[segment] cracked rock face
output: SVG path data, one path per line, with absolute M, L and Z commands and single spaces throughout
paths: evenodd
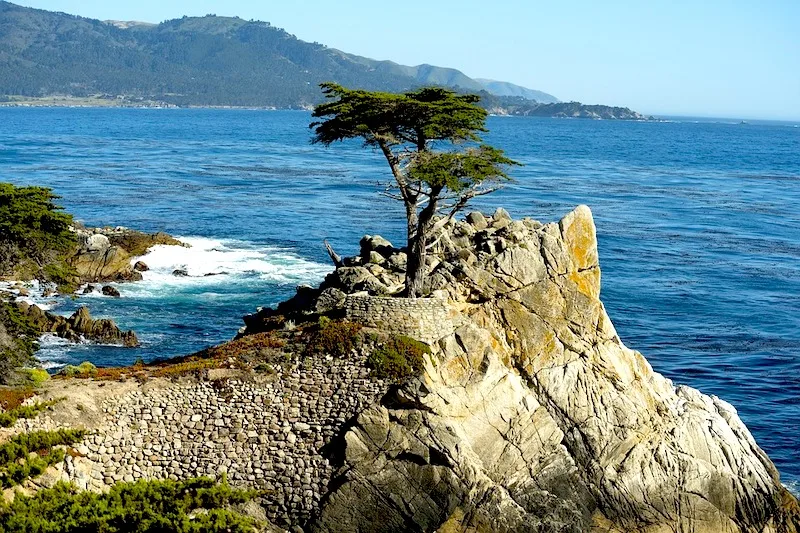
M 728 403 L 674 383 L 654 372 L 642 354 L 623 346 L 600 300 L 600 272 L 594 222 L 589 209 L 583 205 L 555 224 L 511 220 L 503 210 L 492 217 L 473 215 L 446 228 L 438 242 L 428 289 L 445 295 L 458 318 L 455 332 L 439 340 L 422 376 L 388 393 L 381 402 L 360 413 L 333 451 L 332 463 L 338 468 L 315 521 L 310 524 L 311 531 L 389 531 L 690 532 L 794 532 L 800 528 L 796 501 L 781 487 L 777 471 Z M 331 276 L 345 293 L 369 289 L 371 284 L 349 272 L 358 288 L 346 287 L 345 276 Z M 381 243 L 383 255 L 398 254 L 388 243 Z

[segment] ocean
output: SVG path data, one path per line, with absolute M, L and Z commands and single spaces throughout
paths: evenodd
M 797 124 L 704 119 L 678 119 L 660 122 L 620 122 L 490 116 L 486 140 L 526 166 L 513 169 L 513 182 L 497 193 L 479 199 L 473 207 L 490 212 L 502 205 L 514 216 L 553 222 L 583 202 L 592 208 L 597 226 L 602 274 L 602 299 L 624 343 L 644 354 L 655 369 L 675 381 L 730 401 L 795 492 L 800 484 L 800 174 L 800 129 Z M 45 338 L 38 356 L 49 368 L 89 360 L 98 365 L 115 365 L 187 354 L 234 337 L 244 314 L 288 298 L 299 283 L 317 284 L 332 267 L 321 242 L 327 238 L 341 254 L 356 254 L 361 235 L 376 233 L 402 244 L 404 216 L 400 205 L 378 194 L 389 173 L 381 155 L 354 142 L 326 148 L 310 145 L 309 113 L 296 111 L 173 109 L 0 108 L 0 181 L 53 187 L 64 207 L 88 226 L 122 225 L 146 231 L 165 231 L 193 244 L 191 248 L 159 248 L 143 259 L 151 268 L 142 282 L 118 285 L 122 299 L 93 295 L 45 301 L 56 312 L 68 314 L 80 305 L 88 305 L 95 316 L 109 317 L 138 333 L 143 345 L 137 349 L 69 344 Z M 190 278 L 171 276 L 176 268 L 187 268 Z

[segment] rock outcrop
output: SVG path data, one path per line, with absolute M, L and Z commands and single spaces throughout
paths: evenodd
M 132 258 L 146 254 L 151 247 L 159 244 L 185 246 L 185 244 L 165 233 L 148 234 L 125 228 L 110 228 L 78 229 L 76 233 L 78 238 L 78 249 L 69 262 L 76 270 L 81 282 L 94 283 L 113 281 L 137 281 L 142 279 L 141 271 L 147 270 L 138 261 L 139 268 L 131 264 Z
M 51 333 L 73 342 L 89 341 L 106 344 L 115 344 L 130 347 L 139 346 L 137 335 L 132 331 L 121 331 L 112 319 L 93 319 L 87 307 L 82 306 L 68 318 L 45 311 L 35 305 L 31 305 L 24 301 L 15 302 L 19 310 L 28 316 L 32 324 L 37 328 L 40 333 Z
M 205 379 L 172 382 L 158 377 L 140 385 L 132 380 L 86 385 L 67 391 L 68 382 L 56 379 L 50 397 L 95 395 L 80 401 L 81 411 L 71 408 L 78 400 L 64 402 L 38 419 L 17 422 L 23 430 L 82 425 L 94 431 L 64 463 L 60 476 L 96 491 L 120 480 L 227 474 L 236 484 L 268 489 L 262 502 L 270 519 L 286 527 L 318 532 L 483 531 L 628 533 L 796 533 L 800 528 L 798 502 L 781 485 L 777 471 L 728 403 L 685 386 L 676 386 L 653 370 L 642 355 L 622 344 L 599 298 L 601 277 L 594 223 L 589 209 L 581 206 L 556 224 L 513 219 L 502 209 L 489 217 L 476 213 L 445 227 L 430 258 L 429 298 L 401 299 L 405 252 L 378 236 L 364 238 L 359 256 L 345 259 L 319 288 L 300 287 L 292 300 L 249 316 L 241 336 L 270 331 L 228 344 L 226 367 L 210 371 Z M 305 350 L 295 342 L 276 342 L 275 329 L 300 340 L 303 328 L 320 328 L 319 315 L 363 322 L 365 338 L 401 334 L 424 340 L 432 347 L 421 374 L 399 384 L 374 377 L 369 342 L 342 358 Z M 236 356 L 252 345 L 254 362 L 268 352 L 278 359 L 249 368 Z
M 586 531 L 659 533 L 677 531 L 714 533 L 795 531 L 800 525 L 795 499 L 780 485 L 777 471 L 728 402 L 673 383 L 654 371 L 642 355 L 622 344 L 599 298 L 601 277 L 594 223 L 589 208 L 581 206 L 557 223 L 543 224 L 530 220 L 515 221 L 502 209 L 489 218 L 475 214 L 444 229 L 431 260 L 427 291 L 448 302 L 454 329 L 431 342 L 434 352 L 423 375 L 386 395 L 382 401 L 361 412 L 338 442 L 338 452 L 330 458 L 338 468 L 311 531 Z M 317 289 L 305 288 L 274 312 L 266 310 L 247 318 L 248 330 L 259 330 L 273 314 L 347 313 L 348 294 L 378 297 L 401 292 L 403 252 L 375 238 L 362 240 L 362 254 L 348 259 Z

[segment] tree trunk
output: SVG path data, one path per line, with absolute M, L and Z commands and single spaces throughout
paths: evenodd
M 428 203 L 417 215 L 416 206 L 410 211 L 407 203 L 407 212 L 409 233 L 406 274 L 406 297 L 411 298 L 422 297 L 427 271 L 426 259 L 427 255 L 427 246 L 433 225 L 432 222 L 437 210 L 438 200 L 442 187 L 431 187 Z M 415 222 L 413 236 L 411 235 L 412 217 Z
M 416 298 L 422 296 L 426 274 L 426 253 L 427 241 L 422 233 L 419 238 L 414 239 L 414 243 L 409 243 L 409 248 L 407 256 L 407 263 L 405 280 L 406 284 L 406 296 L 409 298 Z
M 419 242 L 421 234 L 419 226 L 419 217 L 417 213 L 416 206 L 406 202 L 407 229 L 407 260 L 405 280 L 406 286 L 406 296 L 410 298 L 415 298 L 421 294 L 424 277 L 424 246 L 420 250 Z

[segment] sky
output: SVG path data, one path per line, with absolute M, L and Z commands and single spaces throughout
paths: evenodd
M 158 22 L 187 15 L 200 16 L 211 13 L 267 21 L 304 40 L 319 43 L 354 54 L 411 65 L 424 63 L 456 68 L 472 77 L 497 79 L 548 92 L 565 101 L 624 106 L 646 114 L 786 120 L 800 120 L 800 0 L 639 0 L 635 1 L 599 0 L 492 0 L 405 0 L 401 2 L 325 1 L 165 0 L 20 0 L 21 5 L 103 19 Z

